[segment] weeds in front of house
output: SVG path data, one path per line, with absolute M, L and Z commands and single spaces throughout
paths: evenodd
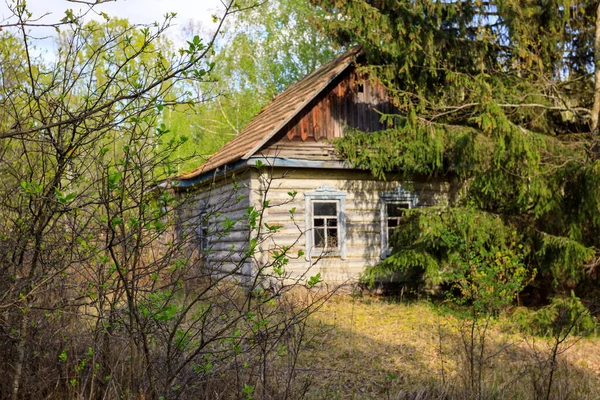
M 311 370 L 312 384 L 307 393 L 307 398 L 348 399 L 547 399 L 595 399 L 600 397 L 600 351 L 597 338 L 584 338 L 569 334 L 557 344 L 556 337 L 538 336 L 523 332 L 508 314 L 488 322 L 485 351 L 480 364 L 482 371 L 481 389 L 474 393 L 469 382 L 470 365 L 464 343 L 464 325 L 465 310 L 459 307 L 425 301 L 404 303 L 394 303 L 380 297 L 366 296 L 360 298 L 348 296 L 336 296 L 326 303 L 320 312 L 313 315 L 310 329 L 319 329 L 322 335 L 310 345 L 300 357 L 298 370 Z

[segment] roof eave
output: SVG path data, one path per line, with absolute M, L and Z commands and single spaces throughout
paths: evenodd
M 252 167 L 256 167 L 257 161 L 266 167 L 271 168 L 297 168 L 302 169 L 306 168 L 319 169 L 360 169 L 346 161 L 333 160 L 329 161 L 321 161 L 274 157 L 267 157 L 259 156 L 257 157 L 252 157 L 246 160 L 238 160 L 189 179 L 180 180 L 172 186 L 176 190 L 182 190 L 191 189 L 212 179 L 217 179 L 228 173 L 238 172 Z
M 191 189 L 199 185 L 207 183 L 212 179 L 217 179 L 228 173 L 238 172 L 241 170 L 247 169 L 249 165 L 247 161 L 238 159 L 239 160 L 209 170 L 193 177 L 185 179 L 178 179 L 176 183 L 172 186 L 176 191 Z

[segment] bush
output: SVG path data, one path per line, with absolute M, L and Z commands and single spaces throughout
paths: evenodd
M 535 335 L 548 336 L 562 336 L 568 331 L 573 334 L 578 335 L 585 335 L 589 334 L 594 330 L 596 323 L 593 318 L 588 309 L 572 291 L 570 296 L 552 298 L 551 303 L 547 306 L 537 310 L 532 310 L 525 308 L 518 308 L 513 315 L 515 320 L 524 332 Z

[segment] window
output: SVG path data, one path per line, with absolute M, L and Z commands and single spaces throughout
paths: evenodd
M 339 256 L 342 260 L 346 258 L 345 217 L 345 201 L 346 193 L 327 186 L 322 186 L 314 191 L 305 194 L 306 226 L 306 258 L 308 262 L 313 257 L 317 257 L 325 255 Z
M 313 211 L 313 221 L 314 247 L 327 250 L 338 249 L 339 240 L 338 239 L 338 203 L 334 201 L 312 201 Z
M 388 239 L 392 238 L 395 228 L 399 225 L 401 220 L 405 213 L 405 210 L 410 208 L 410 204 L 403 202 L 389 202 L 385 204 L 386 208 L 386 213 L 387 235 Z
M 200 257 L 205 257 L 206 253 L 210 247 L 209 236 L 210 236 L 209 229 L 208 219 L 208 214 L 203 213 L 198 217 L 197 234 L 198 238 L 199 250 Z
M 418 200 L 416 194 L 405 190 L 401 186 L 390 192 L 380 194 L 381 208 L 381 259 L 386 258 L 390 254 L 392 249 L 390 245 L 390 241 L 393 236 L 393 232 L 400 224 L 406 210 L 417 206 Z

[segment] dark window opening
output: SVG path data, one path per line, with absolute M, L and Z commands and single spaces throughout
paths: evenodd
M 210 235 L 208 223 L 208 216 L 203 214 L 199 219 L 198 230 L 199 242 L 199 246 L 200 256 L 204 256 L 210 247 L 209 236 Z

